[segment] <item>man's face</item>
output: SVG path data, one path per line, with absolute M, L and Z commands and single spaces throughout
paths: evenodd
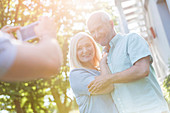
M 93 21 L 89 22 L 89 23 L 88 27 L 89 31 L 96 42 L 100 44 L 101 46 L 105 46 L 109 44 L 110 39 L 112 30 L 112 26 L 111 26 L 110 22 L 106 23 L 103 23 L 99 21 Z

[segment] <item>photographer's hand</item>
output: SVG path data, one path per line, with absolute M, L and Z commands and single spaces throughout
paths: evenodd
M 37 36 L 42 39 L 46 38 L 50 39 L 51 38 L 56 38 L 56 34 L 57 26 L 53 18 L 45 17 L 40 17 L 39 20 L 40 21 L 38 25 L 37 26 L 36 25 L 34 29 Z
M 1 30 L 1 31 L 10 35 L 10 37 L 14 38 L 13 34 L 11 33 L 15 32 L 20 29 L 20 26 L 13 26 L 8 25 L 4 26 Z

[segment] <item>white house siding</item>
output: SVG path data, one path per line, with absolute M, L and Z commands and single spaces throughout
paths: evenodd
M 150 43 L 150 44 L 154 59 L 154 66 L 156 70 L 157 75 L 160 82 L 162 83 L 164 79 L 169 73 L 169 71 L 168 67 L 170 60 L 169 62 L 170 56 L 170 45 L 169 47 L 170 41 L 170 16 L 168 8 L 165 3 L 165 1 L 159 0 L 161 1 L 154 0 L 150 0 L 146 2 L 145 3 L 145 7 L 147 8 L 147 12 L 149 17 L 149 22 L 150 26 L 152 26 L 156 34 L 156 35 L 155 39 L 152 39 Z

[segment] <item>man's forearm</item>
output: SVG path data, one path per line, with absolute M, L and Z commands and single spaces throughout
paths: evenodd
M 106 77 L 108 77 L 108 81 L 111 83 L 123 83 L 132 82 L 143 78 L 147 76 L 148 76 L 149 72 L 150 71 L 146 71 L 141 69 L 142 67 L 141 68 L 134 66 L 124 71 L 113 74 L 108 74 L 111 75 Z
M 148 57 L 144 57 L 140 59 L 135 63 L 134 64 L 133 66 L 128 69 L 124 70 L 124 71 L 113 74 L 111 74 L 110 76 L 106 76 L 109 78 L 107 78 L 109 83 L 123 83 L 132 82 L 143 78 L 149 75 L 150 69 L 149 70 L 150 64 L 150 56 L 146 56 Z

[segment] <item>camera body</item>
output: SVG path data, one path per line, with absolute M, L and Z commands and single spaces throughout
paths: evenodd
M 38 26 L 39 21 L 37 21 L 35 22 L 30 24 L 26 26 L 22 27 L 18 30 L 17 30 L 16 34 L 17 32 L 17 38 L 22 41 L 27 41 L 38 37 L 36 35 L 34 29 L 34 28 L 37 24 Z

